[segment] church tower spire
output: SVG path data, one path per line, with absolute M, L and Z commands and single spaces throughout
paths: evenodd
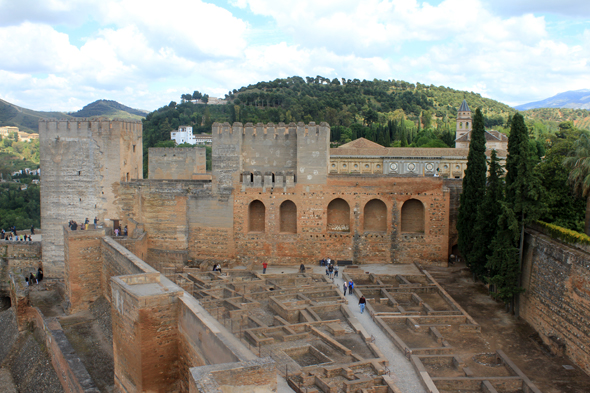
M 471 111 L 465 99 L 464 99 L 458 111 L 457 117 L 456 140 L 460 139 L 463 135 L 468 134 L 467 138 L 469 139 L 472 128 L 472 120 Z

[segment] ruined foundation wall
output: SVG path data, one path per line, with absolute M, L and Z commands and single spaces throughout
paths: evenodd
M 38 268 L 42 266 L 42 253 L 41 242 L 0 242 L 0 291 L 8 293 L 10 289 L 9 278 L 9 273 L 25 276 L 32 272 L 36 272 Z
M 565 355 L 590 374 L 590 328 L 588 324 L 590 317 L 590 253 L 547 236 L 533 229 L 526 230 L 522 282 L 525 292 L 520 295 L 520 316 L 528 322 L 538 331 L 541 338 L 555 353 Z

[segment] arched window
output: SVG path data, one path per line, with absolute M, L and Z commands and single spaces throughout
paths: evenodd
M 469 128 L 469 122 L 466 122 L 466 128 Z
M 410 199 L 403 204 L 401 211 L 401 231 L 405 232 L 424 233 L 425 221 L 424 205 L 421 201 L 414 199 Z
M 462 130 L 463 126 L 463 124 L 461 121 L 460 123 L 460 127 Z
M 259 200 L 255 200 L 250 203 L 248 210 L 248 232 L 265 232 L 265 207 L 263 203 Z
M 283 202 L 280 206 L 280 232 L 285 233 L 297 233 L 297 208 L 294 202 L 288 200 Z
M 387 232 L 387 208 L 384 202 L 377 199 L 373 199 L 366 204 L 364 208 L 364 231 L 370 231 Z
M 350 232 L 350 208 L 347 202 L 341 198 L 337 198 L 330 202 L 327 209 L 327 231 L 346 232 Z

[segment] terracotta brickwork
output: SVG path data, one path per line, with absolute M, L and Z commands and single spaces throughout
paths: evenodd
M 584 370 L 590 373 L 590 328 L 588 324 L 590 317 L 590 253 L 583 250 L 552 239 L 532 229 L 527 229 L 525 240 L 525 252 L 523 260 L 523 269 L 522 284 L 526 290 L 520 297 L 520 316 L 528 322 L 538 331 L 541 338 L 555 353 L 567 356 Z
M 101 244 L 101 238 L 105 236 L 105 230 L 101 229 L 97 230 L 73 231 L 64 225 L 64 257 L 65 267 L 64 271 L 66 288 L 66 299 L 68 299 L 68 312 L 73 313 L 83 310 L 88 309 L 90 303 L 96 300 L 102 294 L 101 283 L 101 276 L 103 263 L 100 250 Z

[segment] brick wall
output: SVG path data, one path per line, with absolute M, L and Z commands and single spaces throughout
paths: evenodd
M 528 322 L 538 331 L 541 339 L 556 353 L 565 355 L 590 374 L 590 327 L 588 323 L 590 319 L 590 253 L 553 239 L 530 228 L 526 231 L 522 281 L 525 292 L 520 295 L 520 316 Z
M 103 263 L 100 250 L 101 246 L 101 238 L 105 236 L 105 229 L 89 230 L 79 230 L 73 231 L 64 225 L 64 259 L 65 269 L 64 269 L 66 289 L 65 295 L 68 302 L 67 309 L 69 313 L 75 313 L 79 311 L 87 309 L 91 303 L 101 296 L 102 292 L 101 281 L 102 265 Z

